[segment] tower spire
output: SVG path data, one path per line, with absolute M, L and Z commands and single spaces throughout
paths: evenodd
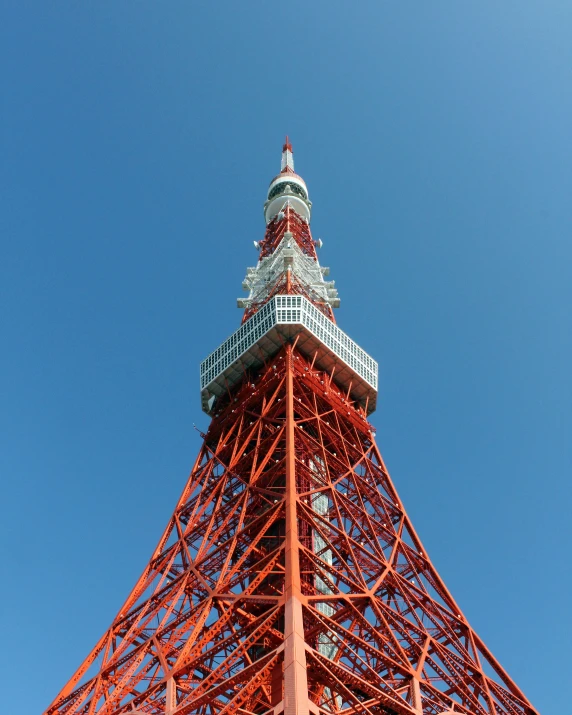
M 287 134 L 285 140 L 282 151 L 281 173 L 294 172 L 294 167 L 293 150 Z

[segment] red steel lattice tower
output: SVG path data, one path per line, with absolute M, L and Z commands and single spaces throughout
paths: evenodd
M 266 231 L 263 241 L 254 243 L 260 255 L 256 268 L 249 268 L 243 286 L 249 297 L 238 302 L 245 311 L 241 327 L 201 363 L 202 405 L 212 420 L 187 483 L 151 560 L 107 631 L 45 713 L 51 715 L 165 714 L 170 715 L 436 715 L 443 713 L 473 715 L 538 715 L 471 627 L 434 568 L 403 507 L 378 450 L 368 415 L 376 408 L 377 363 L 336 326 L 332 310 L 340 301 L 327 269 L 320 266 L 310 230 L 311 205 L 304 180 L 294 172 L 291 144 L 285 139 L 280 173 L 271 182 L 265 207 Z

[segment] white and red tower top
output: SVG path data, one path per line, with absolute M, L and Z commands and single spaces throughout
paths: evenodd
M 282 151 L 281 171 L 270 183 L 264 208 L 266 230 L 263 241 L 253 243 L 259 252 L 259 260 L 257 266 L 248 269 L 242 288 L 249 291 L 248 299 L 239 299 L 238 306 L 245 309 L 244 320 L 248 319 L 275 293 L 303 294 L 322 312 L 333 321 L 332 309 L 339 306 L 340 301 L 333 281 L 327 281 L 323 278 L 329 274 L 329 269 L 320 266 L 316 250 L 322 246 L 321 241 L 313 241 L 310 226 L 312 204 L 309 199 L 307 186 L 303 178 L 294 172 L 294 163 L 292 146 L 287 136 Z
M 253 243 L 259 254 L 257 265 L 248 269 L 242 285 L 249 297 L 238 299 L 238 307 L 245 310 L 241 327 L 201 363 L 201 388 L 203 408 L 209 414 L 216 413 L 216 400 L 228 394 L 230 389 L 270 358 L 288 341 L 296 341 L 298 350 L 310 356 L 317 367 L 335 373 L 334 379 L 347 395 L 368 414 L 375 410 L 378 368 L 376 362 L 335 325 L 333 309 L 339 307 L 340 301 L 334 281 L 326 280 L 330 269 L 320 266 L 316 249 L 322 247 L 322 242 L 313 240 L 310 228 L 312 206 L 304 179 L 295 172 L 292 146 L 287 136 L 282 153 L 281 170 L 270 183 L 264 208 L 266 227 L 264 238 Z

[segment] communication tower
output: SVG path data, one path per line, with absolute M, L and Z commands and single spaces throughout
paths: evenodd
M 341 302 L 328 270 L 320 265 L 310 227 L 311 205 L 305 181 L 294 171 L 292 146 L 286 137 L 280 173 L 271 181 L 264 207 L 265 237 L 257 243 L 258 263 L 248 270 L 242 287 L 249 293 L 237 303 L 245 312 L 240 327 L 200 364 L 202 408 L 212 419 L 187 483 L 148 565 L 108 629 L 48 709 L 45 715 L 454 715 L 538 715 L 529 702 L 473 630 L 439 576 L 404 509 L 379 452 L 369 417 L 376 407 L 378 364 L 336 324 L 333 311 Z

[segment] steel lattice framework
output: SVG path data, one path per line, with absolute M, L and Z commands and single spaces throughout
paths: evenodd
M 320 367 L 320 351 L 295 331 L 273 349 L 261 342 L 260 356 L 207 407 L 213 418 L 190 476 L 167 527 L 146 569 L 107 631 L 45 714 L 115 715 L 133 713 L 184 715 L 280 715 L 354 715 L 436 715 L 444 712 L 471 715 L 536 715 L 536 711 L 474 632 L 437 573 L 410 522 L 376 446 L 366 402 L 355 397 L 350 372 Z M 281 293 L 302 294 L 286 256 L 283 271 L 268 288 L 266 299 L 272 301 L 279 283 Z M 281 176 L 293 174 L 291 146 L 286 141 Z M 257 300 L 246 307 L 250 315 L 266 303 L 257 286 Z

